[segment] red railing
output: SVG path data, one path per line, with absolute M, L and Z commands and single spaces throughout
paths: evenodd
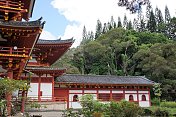
M 0 0 L 0 6 L 4 8 L 11 8 L 11 9 L 15 8 L 19 8 L 20 9 L 24 7 L 24 3 L 22 3 L 19 1 L 20 2 L 16 2 L 9 0 Z
M 9 55 L 13 55 L 11 56 L 16 55 L 29 55 L 29 53 L 31 49 L 27 48 L 23 48 L 11 47 L 1 47 L 0 45 L 0 54 Z

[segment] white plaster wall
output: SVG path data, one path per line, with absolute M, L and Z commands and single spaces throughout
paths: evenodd
M 148 91 L 138 91 L 138 93 L 147 93 L 148 95 Z
M 98 90 L 98 93 L 110 93 L 110 91 L 108 90 Z
M 117 90 L 112 90 L 112 93 L 123 93 L 123 91 Z
M 137 101 L 137 94 L 125 94 L 125 100 L 128 101 L 129 101 L 129 96 L 132 95 L 133 95 L 133 96 L 134 101 Z
M 69 93 L 82 93 L 82 90 L 69 90 Z
M 84 93 L 97 93 L 97 91 L 95 90 L 84 90 Z
M 74 108 L 75 109 L 82 108 L 81 104 L 78 102 L 69 102 L 69 108 Z
M 28 97 L 38 97 L 38 83 L 30 83 L 30 87 L 28 91 Z
M 41 99 L 52 99 L 52 83 L 41 83 L 41 88 L 42 94 Z
M 125 91 L 125 93 L 137 93 L 137 91 Z
M 150 99 L 149 94 L 139 94 L 139 106 L 144 107 L 150 107 L 150 103 L 149 99 L 149 97 Z M 146 97 L 146 101 L 142 101 L 142 95 L 145 95 Z

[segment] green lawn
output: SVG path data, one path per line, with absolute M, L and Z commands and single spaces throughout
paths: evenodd
M 153 112 L 158 108 L 162 109 L 163 110 L 167 110 L 168 111 L 170 115 L 176 115 L 176 108 L 172 108 L 164 107 L 154 106 L 150 106 L 152 107 L 146 108 L 152 111 Z

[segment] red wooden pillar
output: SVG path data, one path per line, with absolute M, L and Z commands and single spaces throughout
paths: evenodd
M 11 106 L 12 94 L 8 92 L 6 93 L 7 107 L 7 113 L 10 117 L 11 113 Z M 13 79 L 13 71 L 9 70 L 11 71 L 8 71 L 7 77 L 9 78 L 7 79 Z
M 25 91 L 22 91 L 22 97 L 21 101 L 22 99 L 21 108 L 21 113 L 24 113 L 25 107 L 25 97 L 26 99 L 25 95 Z
M 139 106 L 139 92 L 137 87 L 137 100 Z
M 148 88 L 148 92 L 149 100 L 149 104 L 151 107 L 151 101 L 150 92 L 150 88 Z
M 38 101 L 41 102 L 41 75 L 39 75 L 38 88 Z
M 54 75 L 52 78 L 52 101 L 55 101 L 54 96 Z
M 67 109 L 69 109 L 69 87 L 67 90 Z

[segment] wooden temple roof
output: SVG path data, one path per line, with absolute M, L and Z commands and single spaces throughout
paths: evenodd
M 0 43 L 1 41 L 0 46 L 4 46 L 8 47 L 9 46 L 13 46 L 29 48 L 33 47 L 34 43 L 35 45 L 37 41 L 44 25 L 44 22 L 41 21 L 41 17 L 39 20 L 26 22 L 14 21 L 5 22 L 1 20 L 0 21 Z
M 57 76 L 55 77 L 61 76 L 64 72 L 65 74 L 66 69 L 59 68 L 45 67 L 26 67 L 25 69 L 31 72 L 39 75 L 48 74 L 52 75 L 53 76 Z
M 75 75 L 69 74 L 71 75 L 64 75 L 60 77 L 57 77 L 56 82 L 60 83 L 73 84 L 97 84 L 114 85 L 153 85 L 154 83 L 154 82 L 150 80 L 143 76 L 121 76 L 105 75 Z
M 63 40 L 60 39 L 56 40 L 38 40 L 37 44 L 35 46 L 35 51 L 34 49 L 33 53 L 35 56 L 34 58 L 42 64 L 44 64 L 49 63 L 47 64 L 51 65 L 61 57 L 72 45 L 74 41 L 74 40 L 72 37 L 71 39 Z

